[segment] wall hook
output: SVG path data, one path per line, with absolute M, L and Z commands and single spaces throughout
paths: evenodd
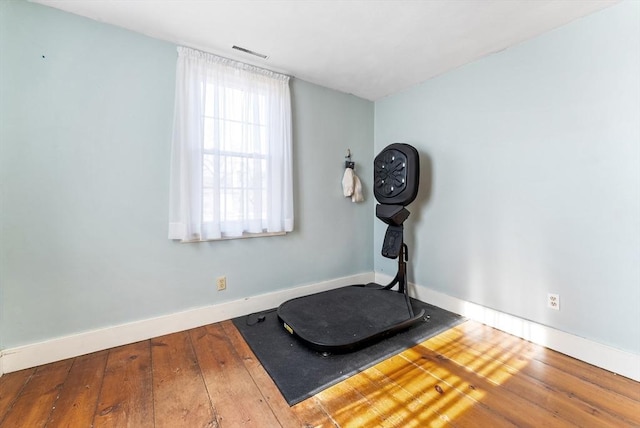
M 346 155 L 345 158 L 345 168 L 349 168 L 354 169 L 355 167 L 355 161 L 354 163 L 351 159 L 351 153 L 350 149 L 347 149 Z

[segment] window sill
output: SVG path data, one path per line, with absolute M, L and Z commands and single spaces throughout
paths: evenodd
M 220 238 L 210 239 L 204 239 L 184 241 L 180 241 L 180 243 L 187 244 L 206 242 L 210 242 L 230 240 L 244 239 L 265 237 L 280 236 L 286 235 L 287 232 L 263 232 L 261 233 L 245 233 L 240 236 L 234 236 L 232 237 L 224 236 Z

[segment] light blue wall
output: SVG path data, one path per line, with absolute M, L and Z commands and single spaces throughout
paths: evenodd
M 613 6 L 512 48 L 460 68 L 375 104 L 375 150 L 395 140 L 416 145 L 430 171 L 423 174 L 423 191 L 410 209 L 411 279 L 417 283 L 454 296 L 635 353 L 640 353 L 640 78 L 640 1 Z M 396 266 L 382 259 L 375 246 L 375 269 L 390 274 Z M 561 294 L 561 311 L 546 309 L 547 292 Z M 382 239 L 383 227 L 375 224 L 376 243 Z
M 433 289 L 633 352 L 640 352 L 640 145 L 640 3 L 627 1 L 513 48 L 461 68 L 375 104 L 375 148 L 373 103 L 294 79 L 292 83 L 296 196 L 296 231 L 285 237 L 181 245 L 167 240 L 168 173 L 176 46 L 38 5 L 21 2 L 0 2 L 0 349 L 371 270 L 394 274 L 396 265 L 379 257 L 384 226 L 373 218 L 373 200 L 357 206 L 342 197 L 339 186 L 345 149 L 350 147 L 369 195 L 372 155 L 392 141 L 412 142 L 422 153 L 424 180 L 407 226 L 411 280 Z M 544 307 L 547 291 L 561 294 L 561 312 L 554 312 Z M 215 277 L 227 274 L 229 290 L 215 293 Z
M 295 173 L 295 231 L 287 236 L 183 245 L 167 240 L 169 160 L 176 54 L 176 46 L 39 5 L 22 2 L 1 2 L 0 7 L 0 239 L 0 350 L 88 330 L 100 328 L 372 270 L 372 200 L 356 205 L 343 198 L 340 186 L 346 147 L 352 149 L 367 188 L 373 136 L 373 103 L 294 79 L 292 83 Z M 215 292 L 215 277 L 227 275 L 228 291 Z

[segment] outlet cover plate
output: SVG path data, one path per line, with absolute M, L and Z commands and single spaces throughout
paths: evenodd
M 558 294 L 548 293 L 547 304 L 548 307 L 555 310 L 560 310 L 560 299 Z

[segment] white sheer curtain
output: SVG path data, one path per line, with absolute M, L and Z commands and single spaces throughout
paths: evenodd
M 178 52 L 174 122 L 171 162 L 169 238 L 185 241 L 210 240 L 254 234 L 293 231 L 291 107 L 290 102 L 289 77 L 192 49 L 179 47 Z

